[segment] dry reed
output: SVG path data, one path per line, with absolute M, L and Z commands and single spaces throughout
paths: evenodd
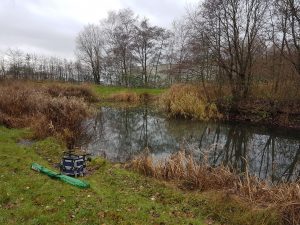
M 92 115 L 93 111 L 91 107 L 89 106 L 88 101 L 94 101 L 94 96 L 89 94 L 89 92 L 86 87 L 82 87 L 69 85 L 55 84 L 40 84 L 31 82 L 11 81 L 6 81 L 1 83 L 0 84 L 0 124 L 3 124 L 8 127 L 20 128 L 23 127 L 29 127 L 33 130 L 35 138 L 43 138 L 49 136 L 55 136 L 61 139 L 71 148 L 79 137 L 84 133 L 81 124 L 84 119 Z
M 48 93 L 53 97 L 59 97 L 63 96 L 68 97 L 73 97 L 82 98 L 87 102 L 96 102 L 98 101 L 98 97 L 94 94 L 90 87 L 86 84 L 80 85 L 66 84 L 58 83 L 54 83 L 49 85 L 45 85 L 46 88 Z
M 146 102 L 155 99 L 156 98 L 146 93 L 136 94 L 138 93 L 130 92 L 121 92 L 119 93 L 111 94 L 108 99 L 108 100 L 116 102 L 120 102 L 137 103 Z
M 122 92 L 118 93 L 112 94 L 109 96 L 109 100 L 119 102 L 139 102 L 140 100 L 139 95 L 135 93 L 131 92 Z
M 256 177 L 250 176 L 248 172 L 247 172 L 241 176 L 231 171 L 230 168 L 224 166 L 212 167 L 205 163 L 197 163 L 191 155 L 187 155 L 183 150 L 169 157 L 168 159 L 155 162 L 150 154 L 146 153 L 132 160 L 127 166 L 128 167 L 145 175 L 169 181 L 175 181 L 181 188 L 190 189 L 195 189 L 203 191 L 215 190 L 219 191 L 223 191 L 229 194 L 232 194 L 263 208 L 273 208 L 278 212 L 282 219 L 283 224 L 295 225 L 300 223 L 300 183 L 298 182 L 276 185 L 272 186 L 263 181 L 259 181 Z
M 210 102 L 203 96 L 205 96 L 202 92 L 202 90 L 195 85 L 177 84 L 174 85 L 166 92 L 160 97 L 160 104 L 165 111 L 172 117 L 195 118 L 201 120 L 217 120 L 223 118 L 217 107 L 215 103 Z

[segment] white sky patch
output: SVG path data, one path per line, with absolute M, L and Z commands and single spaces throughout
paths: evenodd
M 30 52 L 34 52 L 40 54 L 49 54 L 69 58 L 74 58 L 75 40 L 76 36 L 83 26 L 89 23 L 97 23 L 102 19 L 106 17 L 109 11 L 125 8 L 130 8 L 142 18 L 147 17 L 153 24 L 168 27 L 174 19 L 183 15 L 187 4 L 198 2 L 198 0 L 103 0 L 0 0 L 0 52 L 10 48 L 18 48 Z

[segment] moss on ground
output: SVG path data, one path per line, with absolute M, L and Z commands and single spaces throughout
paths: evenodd
M 0 127 L 0 158 L 1 162 L 0 173 L 0 224 L 135 224 L 220 224 L 206 218 L 212 218 L 223 224 L 278 224 L 277 216 L 267 210 L 256 210 L 224 195 L 219 193 L 208 193 L 184 192 L 167 184 L 126 170 L 117 164 L 111 164 L 99 158 L 92 161 L 90 166 L 97 169 L 93 174 L 85 178 L 91 185 L 90 189 L 82 190 L 59 181 L 51 179 L 30 169 L 30 164 L 34 161 L 50 168 L 53 162 L 48 162 L 47 157 L 57 160 L 63 148 L 55 139 L 47 139 L 30 146 L 24 146 L 17 143 L 20 138 L 30 136 L 29 130 L 11 129 Z

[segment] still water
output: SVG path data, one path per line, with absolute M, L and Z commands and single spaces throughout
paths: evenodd
M 122 108 L 102 107 L 95 119 L 89 121 L 89 130 L 92 135 L 92 139 L 87 146 L 88 151 L 95 155 L 104 157 L 113 162 L 125 162 L 140 153 L 148 146 L 152 155 L 158 158 L 164 158 L 181 149 L 184 149 L 191 154 L 198 160 L 206 160 L 213 166 L 222 164 L 231 166 L 238 172 L 245 172 L 247 165 L 250 172 L 258 177 L 275 183 L 279 181 L 288 181 L 295 180 L 300 178 L 300 132 L 278 128 L 271 128 L 260 126 L 250 126 L 249 124 L 233 123 L 222 123 L 202 122 L 179 119 L 169 119 L 165 116 L 154 109 L 146 106 L 138 108 Z

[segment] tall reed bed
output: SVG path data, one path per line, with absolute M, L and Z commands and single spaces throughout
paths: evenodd
M 90 103 L 96 100 L 96 98 L 88 87 L 66 84 L 49 83 L 49 84 L 20 81 L 2 81 L 0 84 L 0 124 L 3 124 L 8 127 L 20 128 L 21 127 L 30 127 L 34 133 L 34 137 L 39 138 L 43 138 L 49 136 L 55 136 L 65 141 L 68 147 L 72 147 L 78 138 L 82 136 L 84 132 L 81 125 L 83 120 L 89 117 L 94 113 Z
M 222 114 L 219 111 L 215 103 L 208 101 L 203 92 L 200 88 L 195 85 L 178 84 L 172 86 L 169 90 L 162 94 L 160 98 L 160 104 L 165 111 L 172 117 L 176 117 L 193 118 L 201 120 L 217 120 L 222 118 Z
M 220 191 L 237 196 L 245 201 L 253 203 L 259 207 L 273 209 L 280 214 L 283 224 L 296 225 L 300 224 L 300 183 L 297 182 L 272 186 L 263 181 L 259 181 L 256 177 L 250 176 L 248 172 L 242 175 L 232 172 L 230 168 L 224 166 L 212 167 L 205 163 L 196 162 L 191 155 L 187 155 L 183 150 L 174 154 L 169 159 L 158 161 L 154 161 L 153 157 L 148 153 L 139 156 L 126 165 L 128 167 L 145 175 L 177 183 L 180 188 L 190 189 L 204 191 L 209 191 L 213 190 Z

